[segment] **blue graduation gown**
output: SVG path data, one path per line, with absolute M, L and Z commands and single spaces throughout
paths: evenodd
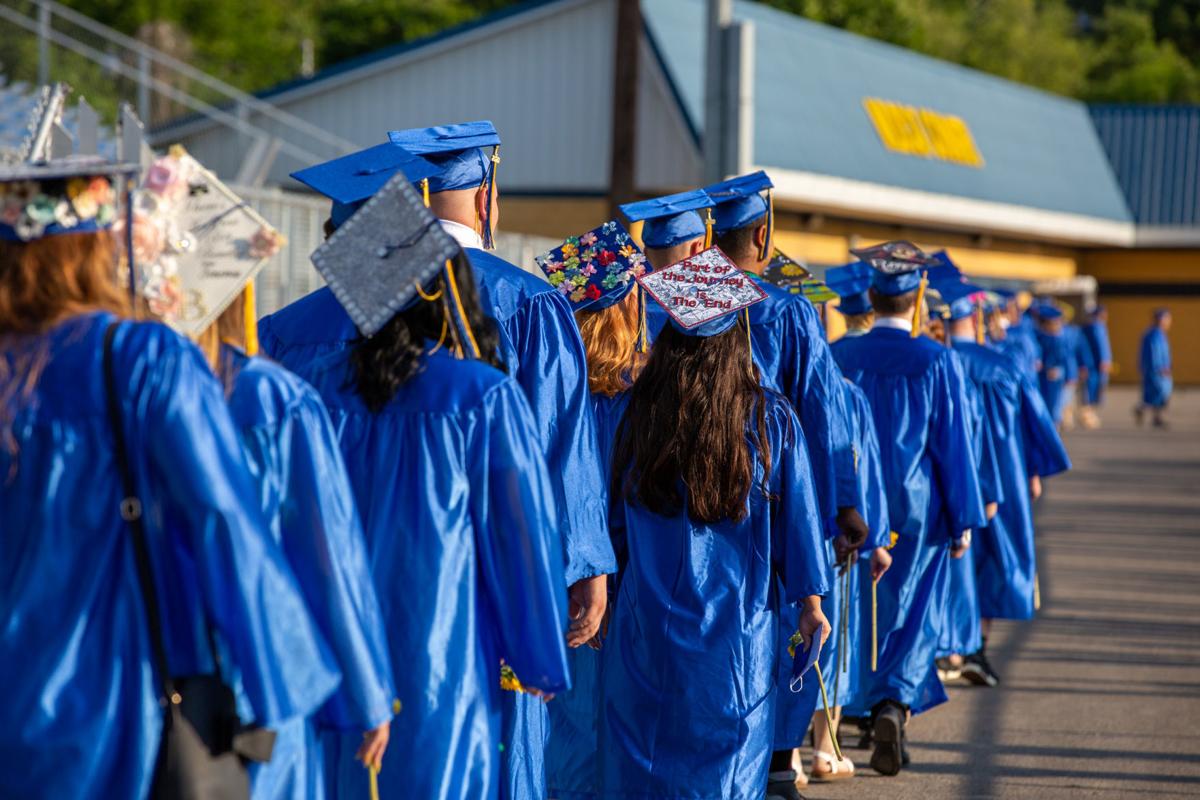
M 1141 343 L 1139 361 L 1142 377 L 1143 403 L 1148 406 L 1161 408 L 1168 404 L 1173 388 L 1173 381 L 1171 373 L 1171 356 L 1169 342 L 1164 332 L 1156 326 L 1152 326 L 1144 335 Z
M 602 654 L 603 711 L 599 732 L 602 797 L 641 798 L 716 797 L 738 800 L 761 799 L 773 743 L 777 655 L 781 606 L 828 590 L 828 566 L 805 449 L 798 446 L 799 421 L 787 401 L 768 392 L 766 415 L 772 470 L 767 486 L 777 499 L 769 502 L 757 489 L 750 492 L 748 516 L 739 523 L 698 524 L 683 514 L 668 519 L 614 496 L 609 523 L 622 564 L 612 622 Z
M 1039 387 L 1046 405 L 1056 424 L 1060 423 L 1069 397 L 1066 388 L 1067 382 L 1077 370 L 1074 361 L 1075 355 L 1072 343 L 1065 333 L 1051 334 L 1038 330 L 1037 337 L 1041 353 L 1041 365 L 1039 375 Z
M 1060 436 L 1035 384 L 1010 357 L 969 341 L 954 343 L 969 378 L 982 397 L 995 454 L 1003 498 L 996 516 L 983 528 L 976 531 L 970 554 L 975 569 L 980 613 L 983 618 L 1026 619 L 1033 617 L 1036 568 L 1032 506 L 1028 483 L 1031 475 L 1051 476 L 1069 468 L 1070 463 Z
M 987 364 L 1000 356 L 989 348 L 979 345 L 972 339 L 954 338 L 952 347 L 967 377 L 967 392 L 970 402 L 969 418 L 973 434 L 981 492 L 985 504 L 996 503 L 1002 506 L 1007 500 L 997 458 L 996 433 L 991 409 L 975 376 L 981 368 L 980 362 Z M 981 616 L 974 557 L 969 553 L 960 559 L 951 559 L 949 563 L 946 602 L 946 624 L 941 635 L 938 656 L 975 653 L 982 646 Z M 973 530 L 973 540 L 980 536 L 980 529 Z
M 1105 365 L 1111 365 L 1112 361 L 1111 345 L 1106 322 L 1094 321 L 1082 327 L 1083 335 L 1090 351 L 1092 366 L 1089 370 L 1086 391 L 1086 397 L 1088 405 L 1099 405 L 1103 399 L 1104 392 L 1107 387 L 1109 378 L 1108 374 L 1100 368 Z
M 886 698 L 903 703 L 919 714 L 947 699 L 933 665 L 944 616 L 939 589 L 945 580 L 952 536 L 984 524 L 984 512 L 970 427 L 966 415 L 969 405 L 962 368 L 951 351 L 926 338 L 910 338 L 908 331 L 879 327 L 862 336 L 841 340 L 835 355 L 845 375 L 860 387 L 870 403 L 877 432 L 891 527 L 898 535 L 891 569 L 878 587 L 880 636 L 877 673 L 866 674 L 866 685 L 854 704 L 854 711 L 866 711 Z
M 1021 324 L 1010 327 L 1007 331 L 1004 339 L 997 343 L 997 348 L 1002 352 L 1011 357 L 1025 374 L 1036 381 L 1040 368 L 1041 354 L 1037 336 L 1032 324 L 1024 317 Z
M 265 358 L 248 358 L 242 351 L 223 345 L 221 370 L 233 379 L 228 402 L 252 476 L 257 483 L 261 508 L 297 577 L 309 609 L 330 645 L 343 675 L 342 685 L 317 716 L 290 720 L 279 728 L 271 762 L 254 768 L 252 788 L 255 799 L 324 797 L 323 756 L 318 733 L 318 725 L 360 733 L 391 719 L 394 690 L 382 614 L 371 579 L 365 543 L 335 432 L 318 394 L 303 381 Z
M 123 494 L 105 402 L 101 341 L 112 315 L 95 312 L 72 318 L 29 343 L 49 355 L 32 395 L 9 402 L 15 448 L 0 448 L 0 540 L 0 678 L 6 693 L 0 708 L 0 797 L 144 798 L 150 787 L 162 724 L 161 677 L 155 675 L 143 595 L 138 581 L 130 532 L 116 510 Z M 262 516 L 221 389 L 198 349 L 160 324 L 124 322 L 114 338 L 114 367 L 129 458 L 142 504 L 171 674 L 211 673 L 214 667 L 205 631 L 209 623 L 225 646 L 223 663 L 239 672 L 245 699 L 257 721 L 268 726 L 313 713 L 336 687 L 340 676 L 319 631 L 312 622 L 295 579 Z
M 549 734 L 545 752 L 546 783 L 549 796 L 559 800 L 590 800 L 598 793 L 597 721 L 602 709 L 602 698 L 600 682 L 601 653 L 586 645 L 569 650 L 573 689 L 556 697 L 547 707 L 549 715 Z M 591 395 L 604 468 L 598 479 L 608 484 L 611 453 L 622 416 L 628 404 L 629 396 L 626 391 L 610 398 L 596 393 Z
M 499 666 L 502 657 L 526 684 L 554 693 L 567 688 L 564 633 L 566 614 L 561 544 L 555 533 L 554 500 L 529 406 L 515 381 L 481 362 L 456 359 L 442 350 L 424 358 L 420 371 L 403 386 L 382 413 L 371 414 L 352 387 L 347 352 L 332 352 L 299 371 L 319 391 L 333 421 L 365 532 L 372 574 L 381 607 L 401 710 L 392 722 L 391 739 L 380 776 L 381 796 L 440 800 L 494 798 L 499 792 L 500 697 Z M 337 734 L 327 746 L 328 768 L 339 797 L 367 797 L 367 772 L 352 759 L 362 739 L 358 733 Z

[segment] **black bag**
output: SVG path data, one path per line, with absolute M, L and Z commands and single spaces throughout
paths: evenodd
M 221 679 L 220 664 L 211 629 L 207 633 L 217 673 L 173 678 L 169 672 L 142 513 L 127 452 L 112 363 L 113 341 L 118 324 L 113 322 L 105 332 L 103 358 L 107 408 L 115 440 L 116 459 L 122 475 L 125 496 L 119 509 L 131 532 L 140 586 L 144 597 L 155 668 L 162 682 L 161 704 L 164 708 L 164 725 L 150 797 L 177 800 L 246 800 L 249 796 L 248 760 L 269 761 L 275 733 L 262 728 L 244 728 L 237 715 L 234 693 Z

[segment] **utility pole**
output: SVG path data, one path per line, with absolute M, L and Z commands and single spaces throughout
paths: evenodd
M 732 22 L 732 0 L 707 0 L 707 29 L 705 83 L 705 109 L 703 138 L 704 172 L 706 182 L 720 181 L 725 174 L 728 109 L 728 99 L 726 95 L 728 53 L 726 32 Z
M 609 216 L 616 219 L 618 205 L 636 199 L 637 89 L 639 70 L 639 50 L 643 28 L 639 0 L 616 0 L 616 8 L 611 126 Z

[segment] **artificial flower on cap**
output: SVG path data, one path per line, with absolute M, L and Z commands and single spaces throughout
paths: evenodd
M 866 262 L 859 261 L 831 269 L 826 272 L 825 278 L 829 289 L 839 297 L 838 309 L 842 314 L 857 315 L 869 313 L 873 310 L 870 300 L 869 291 L 871 287 L 874 271 Z
M 267 260 L 284 245 L 284 236 L 178 144 L 152 162 L 134 196 L 132 242 L 139 275 L 139 290 L 153 313 L 179 333 L 196 338 L 246 289 L 246 353 L 256 355 L 257 345 L 253 281 Z
M 0 165 L 0 240 L 25 242 L 56 235 L 94 232 L 111 228 L 118 217 L 118 195 L 125 190 L 119 179 L 137 174 L 138 166 L 130 164 L 113 164 L 96 157 L 71 157 L 51 161 Z
M 688 336 L 708 337 L 723 333 L 735 324 L 738 312 L 764 299 L 767 294 L 716 246 L 665 268 L 637 278 L 638 283 L 667 312 L 671 326 Z
M 711 245 L 712 216 L 710 210 L 714 202 L 705 191 L 698 189 L 620 205 L 620 210 L 630 222 L 644 221 L 641 237 L 644 247 L 660 249 L 674 247 L 699 238 L 705 238 L 705 249 Z M 705 211 L 705 217 L 701 218 L 700 211 Z
M 393 131 L 388 132 L 390 141 L 431 162 L 437 171 L 425 179 L 424 188 L 431 193 L 476 188 L 486 188 L 486 208 L 482 224 L 482 238 L 485 249 L 492 249 L 491 216 L 492 195 L 499 159 L 500 136 L 489 120 Z
M 636 285 L 635 279 L 647 271 L 646 258 L 620 223 L 611 221 L 582 235 L 569 237 L 562 245 L 534 259 L 552 285 L 565 296 L 575 311 L 586 309 L 597 310 L 609 307 L 622 300 Z
M 765 216 L 767 229 L 764 245 L 759 252 L 759 258 L 766 258 L 766 248 L 773 245 L 773 204 L 771 194 L 773 183 L 763 170 L 737 177 L 704 187 L 704 191 L 714 203 L 714 229 L 718 235 L 746 226 Z
M 389 141 L 291 173 L 291 177 L 332 200 L 330 220 L 335 228 L 339 227 L 398 172 L 402 172 L 415 184 L 438 173 L 437 167 L 402 146 Z

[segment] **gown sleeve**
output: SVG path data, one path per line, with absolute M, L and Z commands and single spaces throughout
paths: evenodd
M 995 432 L 982 389 L 968 382 L 968 390 L 973 396 L 973 404 L 977 410 L 974 419 L 976 451 L 979 464 L 979 478 L 981 494 L 985 504 L 1004 502 L 1004 496 L 995 441 Z
M 777 476 L 771 522 L 772 554 L 773 566 L 783 585 L 785 604 L 795 603 L 809 596 L 826 594 L 829 590 L 828 577 L 830 573 L 823 525 L 817 511 L 812 472 L 798 419 L 788 408 L 786 413 L 777 413 L 768 431 L 778 443 Z
M 956 540 L 963 530 L 982 527 L 986 521 L 980 487 L 969 412 L 970 402 L 966 382 L 960 362 L 954 353 L 947 351 L 940 359 L 940 366 L 935 370 L 941 374 L 932 387 L 933 397 L 930 449 L 935 473 L 943 489 L 943 497 L 951 527 L 951 536 Z
M 1064 444 L 1042 395 L 1030 377 L 1022 375 L 1020 397 L 1020 413 L 1019 422 L 1028 474 L 1032 476 L 1048 477 L 1070 469 L 1071 463 Z
M 274 457 L 285 462 L 279 471 L 287 477 L 281 492 L 280 518 L 283 547 L 313 617 L 331 647 L 343 675 L 342 685 L 321 711 L 321 722 L 340 729 L 369 730 L 390 719 L 394 689 L 382 613 L 372 580 L 364 537 L 353 499 L 353 494 L 331 422 L 319 399 L 310 390 L 302 393 L 279 429 L 255 428 L 243 437 L 250 461 L 269 464 L 274 450 L 283 450 Z
M 221 388 L 196 348 L 190 345 L 164 346 L 155 359 L 137 431 L 169 494 L 177 499 L 183 518 L 182 543 L 191 556 L 208 618 L 228 645 L 241 674 L 245 693 L 259 724 L 268 725 L 315 712 L 336 687 L 340 676 L 325 640 L 309 614 L 294 575 L 267 528 Z
M 566 561 L 565 578 L 568 586 L 582 579 L 614 572 L 616 565 L 606 526 L 607 486 L 595 476 L 605 473 L 598 444 L 596 423 L 588 389 L 585 350 L 568 304 L 556 291 L 534 295 L 505 323 L 506 335 L 516 350 L 519 366 L 513 376 L 524 391 L 537 424 L 535 441 L 540 441 L 550 479 Z
M 500 626 L 496 634 L 501 656 L 524 684 L 549 692 L 559 692 L 569 688 L 565 636 L 567 612 L 561 543 L 555 532 L 555 500 L 545 462 L 538 447 L 534 421 L 526 401 L 513 382 L 507 380 L 488 391 L 481 418 L 469 445 L 472 477 L 469 491 L 482 585 Z

